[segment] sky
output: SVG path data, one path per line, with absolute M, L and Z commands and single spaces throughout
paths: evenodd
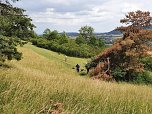
M 60 32 L 64 31 L 67 32 L 78 32 L 79 28 L 86 25 L 91 26 L 95 29 L 95 32 L 107 32 L 112 30 L 119 26 L 121 26 L 120 21 L 120 19 L 124 18 L 125 14 L 130 11 L 142 10 L 143 11 L 148 11 L 152 12 L 152 6 L 151 8 L 152 0 L 22 0 L 20 1 L 15 3 L 12 5 L 22 8 L 26 10 L 26 14 L 30 16 L 28 17 L 31 17 L 33 21 L 32 22 L 36 25 L 35 32 L 39 34 L 43 33 L 43 31 L 47 28 L 51 29 L 52 30 L 57 30 Z

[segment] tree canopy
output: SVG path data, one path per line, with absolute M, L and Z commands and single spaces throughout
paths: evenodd
M 84 26 L 80 28 L 78 37 L 76 39 L 76 43 L 81 45 L 82 44 L 87 44 L 93 46 L 101 47 L 104 46 L 104 42 L 100 39 L 97 39 L 95 36 L 94 32 L 94 28 L 90 26 Z
M 14 38 L 10 38 L 2 36 L 0 36 L 0 60 L 1 62 L 5 62 L 6 60 L 10 60 L 14 59 L 19 60 L 21 59 L 22 53 L 18 52 L 16 46 L 21 43 L 20 42 L 18 39 Z
M 21 42 L 21 40 L 20 39 L 29 37 L 32 37 L 34 34 L 33 28 L 35 27 L 31 22 L 32 20 L 25 15 L 24 14 L 25 10 L 17 7 L 13 7 L 10 2 L 9 0 L 0 0 L 0 62 L 5 62 L 7 60 L 11 60 L 13 59 L 20 60 L 22 56 L 22 53 L 18 52 L 16 46 L 20 44 Z M 14 2 L 19 0 L 10 0 Z M 15 37 L 19 37 L 17 38 Z
M 31 23 L 32 19 L 31 19 L 25 15 L 24 14 L 25 10 L 20 8 L 14 7 L 10 4 L 8 0 L 3 0 L 3 2 L 0 2 L 0 22 L 1 20 L 0 29 L 0 34 L 6 36 L 10 36 L 8 37 L 15 36 L 21 38 L 32 37 L 34 36 L 34 32 L 33 29 L 35 26 Z
M 81 36 L 87 41 L 90 41 L 91 38 L 94 37 L 94 29 L 90 26 L 85 26 L 81 27 L 79 31 Z

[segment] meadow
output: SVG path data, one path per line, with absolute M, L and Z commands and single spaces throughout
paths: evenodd
M 67 62 L 64 61 L 65 56 L 48 50 L 39 48 L 29 44 L 27 44 L 23 47 L 19 47 L 19 51 L 23 52 L 23 59 L 20 61 L 9 61 L 5 62 L 11 67 L 9 68 L 0 68 L 0 114 L 36 114 L 46 106 L 47 106 L 50 101 L 56 102 L 63 103 L 63 112 L 66 112 L 70 114 L 152 114 L 152 85 L 137 85 L 122 83 L 111 82 L 107 82 L 96 80 L 84 76 L 80 76 L 73 68 L 78 62 L 84 69 L 84 64 L 89 60 L 85 59 L 71 57 L 68 57 Z

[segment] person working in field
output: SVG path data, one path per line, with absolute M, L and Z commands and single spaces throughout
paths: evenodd
M 81 65 L 77 64 L 76 67 L 77 72 L 79 72 L 80 66 Z
M 86 64 L 85 67 L 87 71 L 87 75 L 88 74 L 90 69 L 89 64 Z

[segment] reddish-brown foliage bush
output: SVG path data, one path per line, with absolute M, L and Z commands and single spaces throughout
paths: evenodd
M 44 113 L 51 114 L 70 114 L 68 113 L 63 111 L 63 105 L 64 107 L 63 103 L 56 102 L 50 101 L 45 107 L 40 110 L 37 114 L 46 114 Z
M 101 78 L 108 81 L 113 79 L 111 73 L 114 69 L 118 67 L 122 69 L 126 72 L 126 74 L 123 79 L 129 81 L 133 79 L 131 76 L 132 73 L 137 72 L 141 72 L 144 70 L 144 66 L 141 62 L 140 64 L 140 58 L 146 56 L 147 56 L 147 52 L 150 48 L 148 47 L 147 43 L 149 39 L 152 39 L 152 31 L 150 30 L 145 30 L 144 27 L 151 25 L 151 22 L 152 18 L 150 17 L 150 13 L 148 12 L 136 11 L 138 12 L 129 12 L 125 19 L 123 19 L 119 22 L 129 24 L 129 26 L 125 27 L 118 27 L 117 29 L 123 32 L 123 38 L 118 40 L 113 46 L 107 49 L 99 55 L 89 63 L 92 70 L 91 71 L 91 75 L 95 77 L 96 78 Z

